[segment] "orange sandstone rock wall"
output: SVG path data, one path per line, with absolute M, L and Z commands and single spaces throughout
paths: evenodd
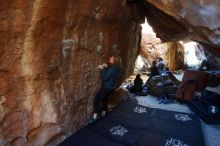
M 179 1 L 171 0 L 145 0 L 145 13 L 148 19 L 148 22 L 152 25 L 154 30 L 157 34 L 158 37 L 165 41 L 177 41 L 183 39 L 189 39 L 200 43 L 207 50 L 216 56 L 220 58 L 220 18 L 220 10 L 219 12 L 220 4 L 220 0 L 177 0 Z
M 126 4 L 124 0 L 109 0 L 105 1 L 97 0 L 61 0 L 1 0 L 0 11 L 0 145 L 20 146 L 55 145 L 66 136 L 74 132 L 84 125 L 92 110 L 92 102 L 100 83 L 97 65 L 106 61 L 111 53 L 117 53 L 122 57 L 123 71 L 122 80 L 128 76 L 133 70 L 134 63 L 139 51 L 140 37 L 141 28 L 136 22 L 131 19 L 132 14 Z
M 183 69 L 184 65 L 184 47 L 181 43 L 177 42 L 174 43 L 172 42 L 168 43 L 167 44 L 168 48 L 167 55 L 167 60 L 168 64 L 167 67 L 168 67 L 170 71 L 174 71 L 179 69 Z

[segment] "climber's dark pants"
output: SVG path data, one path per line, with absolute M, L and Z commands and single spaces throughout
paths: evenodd
M 94 100 L 94 113 L 98 113 L 102 111 L 106 111 L 107 113 L 108 109 L 108 102 L 109 96 L 113 91 L 113 89 L 109 89 L 101 87 L 97 94 L 96 95 L 95 99 Z M 101 106 L 100 104 L 102 101 L 102 108 L 101 110 Z

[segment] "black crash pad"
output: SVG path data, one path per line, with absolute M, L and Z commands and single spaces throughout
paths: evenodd
M 86 127 L 82 129 L 68 138 L 57 146 L 124 146 L 122 145 L 114 142 L 103 137 L 90 129 L 91 128 Z
M 127 101 L 125 101 L 107 117 L 106 116 L 106 121 L 109 121 L 118 123 L 128 128 L 155 133 L 155 132 L 160 135 L 165 135 L 169 137 L 173 137 L 177 138 L 194 143 L 200 143 L 201 139 L 203 142 L 203 135 L 201 129 L 200 121 L 197 115 L 193 114 L 189 114 L 178 112 L 169 111 L 165 110 L 157 109 L 141 106 L 133 102 Z M 108 123 L 110 122 L 106 122 L 104 123 Z
M 95 146 L 122 146 L 120 145 L 129 146 L 172 146 L 176 145 L 185 146 L 204 146 L 204 141 L 199 118 L 194 114 L 189 114 L 164 110 L 157 109 L 141 106 L 134 102 L 126 100 L 110 113 L 107 116 L 107 117 L 89 125 L 70 137 L 59 146 Z
M 146 128 L 148 124 L 146 121 L 148 121 L 152 119 L 157 119 L 169 121 L 182 124 L 184 120 L 184 123 L 186 125 L 193 125 L 196 123 L 200 123 L 200 121 L 197 115 L 193 114 L 184 113 L 180 112 L 176 112 L 159 109 L 146 107 L 144 106 L 139 105 L 136 103 L 128 101 L 125 101 L 117 108 L 107 117 L 106 118 L 113 121 L 119 121 L 126 125 L 127 127 L 138 128 Z
M 153 116 L 155 112 L 155 109 L 151 108 L 148 108 L 137 104 L 128 100 L 126 100 L 121 104 L 112 112 L 106 117 L 107 120 L 112 121 L 116 121 L 123 125 L 127 127 L 139 129 L 142 129 L 148 127 L 148 122 Z
M 173 122 L 169 121 L 156 119 L 152 119 L 149 123 L 149 125 L 147 128 L 146 132 L 155 133 L 159 135 L 164 135 L 170 137 L 174 137 L 174 136 L 179 139 L 186 141 L 188 141 L 192 143 L 201 143 L 202 140 L 203 142 L 203 135 L 201 129 L 200 123 L 193 123 L 196 125 L 188 125 L 183 123 L 181 124 L 174 121 Z
M 194 143 L 187 141 L 185 141 L 181 139 L 179 139 L 174 136 L 170 137 L 171 136 L 161 135 L 154 133 L 145 132 L 143 136 L 141 137 L 139 142 L 139 146 L 204 146 L 204 144 L 202 140 L 201 143 Z
M 154 118 L 160 119 L 162 120 L 173 121 L 177 122 L 182 123 L 183 120 L 184 122 L 184 123 L 189 125 L 191 124 L 200 123 L 200 120 L 198 116 L 194 114 L 185 113 L 181 112 L 168 111 L 166 110 L 156 109 L 154 113 Z
M 194 99 L 196 100 L 193 100 L 190 102 L 189 103 L 190 108 L 196 113 L 198 114 L 203 121 L 209 124 L 220 124 L 220 113 L 211 113 L 206 103 L 200 102 L 201 101 Z
M 90 128 L 97 133 L 98 133 L 104 137 L 110 139 L 110 140 L 124 145 L 133 146 L 138 146 L 138 142 L 140 137 L 141 137 L 141 134 L 143 134 L 141 130 L 134 129 L 129 127 L 127 127 L 121 124 L 117 121 L 113 122 L 106 119 L 102 119 L 104 120 L 98 122 L 95 124 L 90 125 L 89 128 Z

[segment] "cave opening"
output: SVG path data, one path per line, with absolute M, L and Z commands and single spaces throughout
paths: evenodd
M 142 75 L 143 80 L 145 83 L 148 78 L 147 74 L 149 74 L 149 68 L 150 68 L 153 61 L 157 61 L 158 58 L 162 58 L 164 62 L 166 67 L 168 68 L 170 67 L 169 71 L 178 71 L 182 70 L 182 72 L 188 68 L 189 68 L 197 70 L 202 68 L 200 67 L 204 67 L 204 69 L 207 69 L 207 66 L 202 66 L 202 62 L 206 61 L 207 57 L 203 48 L 199 43 L 190 40 L 186 41 L 166 42 L 161 42 L 163 41 L 159 38 L 158 38 L 152 27 L 148 23 L 146 18 L 145 17 L 145 21 L 142 25 L 141 23 L 142 29 L 142 34 L 140 46 L 140 53 L 139 53 L 135 62 L 134 71 L 132 75 L 128 77 L 125 81 L 126 82 L 132 83 L 134 80 L 136 75 L 138 74 Z M 171 52 L 175 52 L 176 50 L 177 54 L 173 53 L 169 53 Z M 175 65 L 175 61 L 177 61 L 177 65 Z M 175 58 L 173 59 L 168 59 L 170 58 Z M 177 77 L 180 78 L 182 77 Z M 125 85 L 124 83 L 123 86 Z
M 93 111 L 94 98 L 101 85 L 100 71 L 97 66 L 106 62 L 110 54 L 116 54 L 121 57 L 122 71 L 118 80 L 118 86 L 125 80 L 132 83 L 136 75 L 141 72 L 144 82 L 148 81 L 149 73 L 147 69 L 151 67 L 152 62 L 160 57 L 163 59 L 165 65 L 178 80 L 174 80 L 175 84 L 180 84 L 184 70 L 208 72 L 208 77 L 198 83 L 200 87 L 205 79 L 212 81 L 207 83 L 209 91 L 219 95 L 220 90 L 212 87 L 219 87 L 220 61 L 220 23 L 219 0 L 193 0 L 105 0 L 30 0 L 2 0 L 0 7 L 0 145 L 15 146 L 55 146 L 72 134 L 81 129 L 94 134 L 88 136 L 79 142 L 90 142 L 84 145 L 100 145 L 100 141 L 109 142 L 109 146 L 114 146 L 113 142 L 103 136 L 96 144 L 93 137 L 100 138 L 100 134 L 95 133 L 90 129 L 84 129 Z M 168 110 L 178 110 L 175 103 L 171 105 L 165 105 L 169 100 L 161 101 L 150 95 L 147 88 L 148 96 L 138 96 L 138 103 L 148 107 L 150 102 L 155 108 L 167 107 Z M 132 99 L 137 96 L 117 87 L 113 93 L 110 102 L 113 106 L 109 110 L 114 110 L 123 100 Z M 203 108 L 208 110 L 207 114 L 218 115 L 216 119 L 219 120 L 218 109 L 219 98 L 214 98 L 210 106 Z M 117 126 L 112 129 L 108 129 L 106 133 L 112 132 L 120 136 L 129 132 L 122 126 Z M 154 83 L 159 86 L 153 92 L 158 96 L 165 91 L 160 89 L 165 83 L 171 85 L 170 81 Z M 214 127 L 217 140 L 206 136 L 215 134 L 205 133 L 206 138 L 215 142 L 214 146 L 219 145 L 218 136 L 218 128 Z M 139 114 L 148 112 L 138 104 L 135 108 L 129 108 Z M 166 139 L 167 145 L 178 143 L 183 145 L 180 140 L 172 139 Z M 179 112 L 190 112 L 186 106 L 180 106 Z M 142 138 L 143 146 L 156 144 L 146 144 L 148 138 Z M 176 91 L 178 86 L 165 90 L 167 91 Z M 201 96 L 202 92 L 194 92 L 196 96 Z M 176 116 L 180 119 L 190 120 L 186 117 Z M 130 114 L 118 118 L 130 118 Z M 135 124 L 142 121 L 137 120 L 131 123 Z M 134 145 L 127 142 L 121 145 Z M 135 142 L 130 136 L 128 141 Z M 142 24 L 147 18 L 148 24 Z M 141 30 L 141 24 L 146 27 Z M 99 126 L 104 129 L 109 126 Z M 126 83 L 121 85 L 126 88 Z M 117 142 L 121 139 L 113 139 Z M 174 94 L 169 97 L 174 98 Z M 206 125 L 202 128 L 210 127 Z
M 160 38 L 158 38 L 156 34 L 153 30 L 152 28 L 147 21 L 147 19 L 145 19 L 145 23 L 141 24 L 142 28 L 142 35 L 140 47 L 140 53 L 137 58 L 135 64 L 134 72 L 137 73 L 135 74 L 140 73 L 145 70 L 151 66 L 152 61 L 156 61 L 160 56 L 163 60 L 167 67 L 169 67 L 170 62 L 168 61 L 177 61 L 175 60 L 169 60 L 169 50 L 173 51 L 177 50 L 177 52 L 181 52 L 181 53 L 177 55 L 181 55 L 182 59 L 182 64 L 185 64 L 179 67 L 181 68 L 172 68 L 171 71 L 172 71 L 180 69 L 190 68 L 199 69 L 201 66 L 203 61 L 207 60 L 208 59 L 207 55 L 204 50 L 204 49 L 199 43 L 189 40 L 188 41 L 180 40 L 175 42 L 169 42 L 171 43 L 177 43 L 180 45 L 176 48 L 173 49 L 171 48 L 176 46 L 167 46 L 167 43 L 170 43 L 168 42 L 162 42 Z M 171 54 L 174 55 L 176 54 Z

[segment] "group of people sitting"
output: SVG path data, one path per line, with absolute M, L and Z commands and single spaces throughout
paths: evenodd
M 158 61 L 157 62 L 155 61 L 152 62 L 152 66 L 149 68 L 149 72 L 150 72 L 148 75 L 149 77 L 145 84 L 144 85 L 143 79 L 142 79 L 140 74 L 137 74 L 132 85 L 130 85 L 127 87 L 130 92 L 132 93 L 139 94 L 137 93 L 142 93 L 144 88 L 147 87 L 148 87 L 148 85 L 154 76 L 162 75 L 164 73 L 168 72 L 168 69 L 165 68 L 165 63 L 164 63 L 162 58 L 158 58 Z

